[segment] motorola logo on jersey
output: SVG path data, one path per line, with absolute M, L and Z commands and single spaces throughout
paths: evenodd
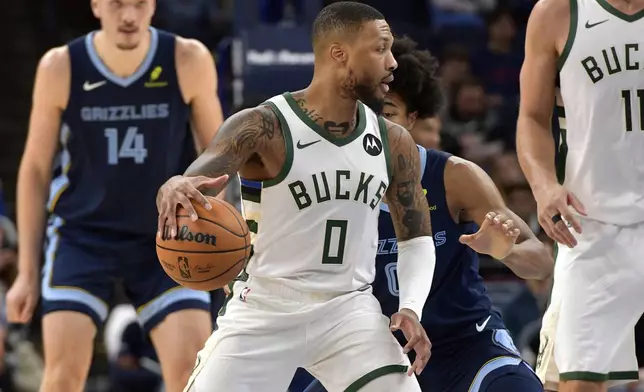
M 159 104 L 148 104 L 137 106 L 120 106 L 98 107 L 81 107 L 81 119 L 86 122 L 101 121 L 120 121 L 143 120 L 161 119 L 169 117 L 170 113 L 169 104 L 165 103 Z
M 194 233 L 190 231 L 189 227 L 186 225 L 182 225 L 174 239 L 174 240 L 190 242 L 202 243 L 213 246 L 216 246 L 216 236 L 199 232 Z M 172 238 L 166 232 L 163 236 L 164 240 Z
M 363 141 L 363 147 L 366 152 L 370 155 L 374 156 L 378 156 L 382 151 L 383 146 L 381 141 L 377 137 L 369 133 L 364 136 Z

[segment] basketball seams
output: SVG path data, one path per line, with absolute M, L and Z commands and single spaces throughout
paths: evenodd
M 226 253 L 239 251 L 248 249 L 251 245 L 245 245 L 239 248 L 222 250 L 193 250 L 175 249 L 162 246 L 157 244 L 157 247 L 166 251 L 181 253 L 202 254 L 222 254 Z
M 249 228 L 245 221 L 244 222 L 243 217 L 241 222 L 238 217 L 239 212 L 235 209 L 231 209 L 231 206 L 227 203 L 215 198 L 212 198 L 219 203 L 224 205 L 231 213 L 235 217 L 242 232 L 244 232 L 244 242 L 247 249 L 252 245 L 248 243 L 249 238 L 248 236 L 249 232 Z M 249 251 L 247 255 L 245 252 L 247 259 L 250 255 Z
M 243 223 L 242 222 L 238 217 L 239 213 L 236 209 L 231 208 L 229 204 L 218 199 L 213 199 L 216 201 L 221 204 L 231 212 L 231 213 L 235 218 L 237 222 L 242 233 L 244 233 L 244 236 L 248 235 L 249 231 L 247 224 Z M 246 228 L 246 230 L 243 229 Z

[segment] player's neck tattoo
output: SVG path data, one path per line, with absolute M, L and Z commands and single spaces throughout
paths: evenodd
M 313 109 L 307 107 L 307 103 L 305 99 L 300 98 L 295 100 L 298 105 L 305 115 L 313 121 L 318 124 L 326 131 L 335 136 L 346 136 L 349 131 L 355 128 L 356 121 L 356 117 L 350 122 L 344 122 L 338 123 L 331 121 L 326 120 Z

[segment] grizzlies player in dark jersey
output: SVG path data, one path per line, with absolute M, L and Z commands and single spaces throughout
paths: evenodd
M 422 391 L 451 392 L 485 391 L 492 392 L 542 392 L 543 388 L 537 377 L 521 358 L 498 313 L 493 310 L 483 282 L 478 272 L 479 262 L 476 252 L 490 255 L 503 262 L 523 279 L 543 279 L 552 272 L 553 262 L 546 249 L 521 219 L 506 207 L 495 185 L 485 172 L 474 163 L 420 146 L 422 181 L 429 202 L 437 259 L 433 285 L 421 321 L 432 342 L 432 356 L 424 371 L 418 377 Z M 428 52 L 416 50 L 414 41 L 404 38 L 394 41 L 392 51 L 399 65 L 386 98 L 383 113 L 385 117 L 408 128 L 416 140 L 420 139 L 414 126 L 417 120 L 434 116 L 439 106 L 438 84 L 434 76 L 436 61 Z M 390 315 L 398 308 L 397 244 L 386 204 L 382 204 L 379 220 L 379 246 L 376 264 L 377 274 L 373 286 L 374 293 L 380 302 L 385 315 Z M 322 391 L 316 382 L 306 392 Z
M 8 294 L 8 312 L 11 321 L 24 323 L 30 321 L 40 290 L 42 295 L 45 372 L 41 392 L 79 392 L 83 390 L 92 357 L 93 338 L 108 314 L 114 281 L 122 282 L 137 310 L 140 322 L 153 341 L 161 363 L 167 392 L 178 392 L 184 388 L 194 363 L 194 358 L 211 332 L 208 294 L 179 287 L 160 269 L 155 252 L 156 221 L 155 196 L 160 185 L 171 176 L 182 173 L 196 154 L 188 122 L 193 121 L 196 143 L 206 146 L 223 120 L 216 93 L 216 73 L 211 55 L 203 45 L 149 27 L 155 6 L 154 0 L 92 0 L 93 13 L 101 22 L 101 29 L 46 53 L 39 63 L 35 83 L 29 133 L 20 169 L 18 184 L 18 215 L 21 249 L 18 278 Z M 45 264 L 42 285 L 38 284 L 40 256 L 45 246 Z M 218 185 L 216 180 L 204 184 Z

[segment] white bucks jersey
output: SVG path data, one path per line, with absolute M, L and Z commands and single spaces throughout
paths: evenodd
M 567 155 L 560 162 L 566 166 L 560 173 L 566 188 L 576 195 L 586 208 L 589 218 L 618 225 L 626 225 L 644 222 L 644 11 L 631 15 L 624 14 L 611 6 L 606 0 L 571 0 L 571 25 L 568 38 L 560 60 L 560 84 L 564 110 L 559 110 L 559 120 L 562 130 L 559 150 Z
M 267 103 L 278 116 L 286 145 L 286 159 L 282 170 L 276 178 L 262 183 L 242 180 L 242 194 L 245 216 L 253 235 L 253 253 L 246 270 L 252 276 L 277 279 L 290 286 L 301 290 L 338 292 L 355 290 L 372 283 L 375 273 L 375 258 L 377 249 L 379 204 L 390 182 L 389 149 L 384 121 L 359 102 L 356 130 L 346 139 L 337 139 L 308 118 L 289 93 L 270 99 Z

